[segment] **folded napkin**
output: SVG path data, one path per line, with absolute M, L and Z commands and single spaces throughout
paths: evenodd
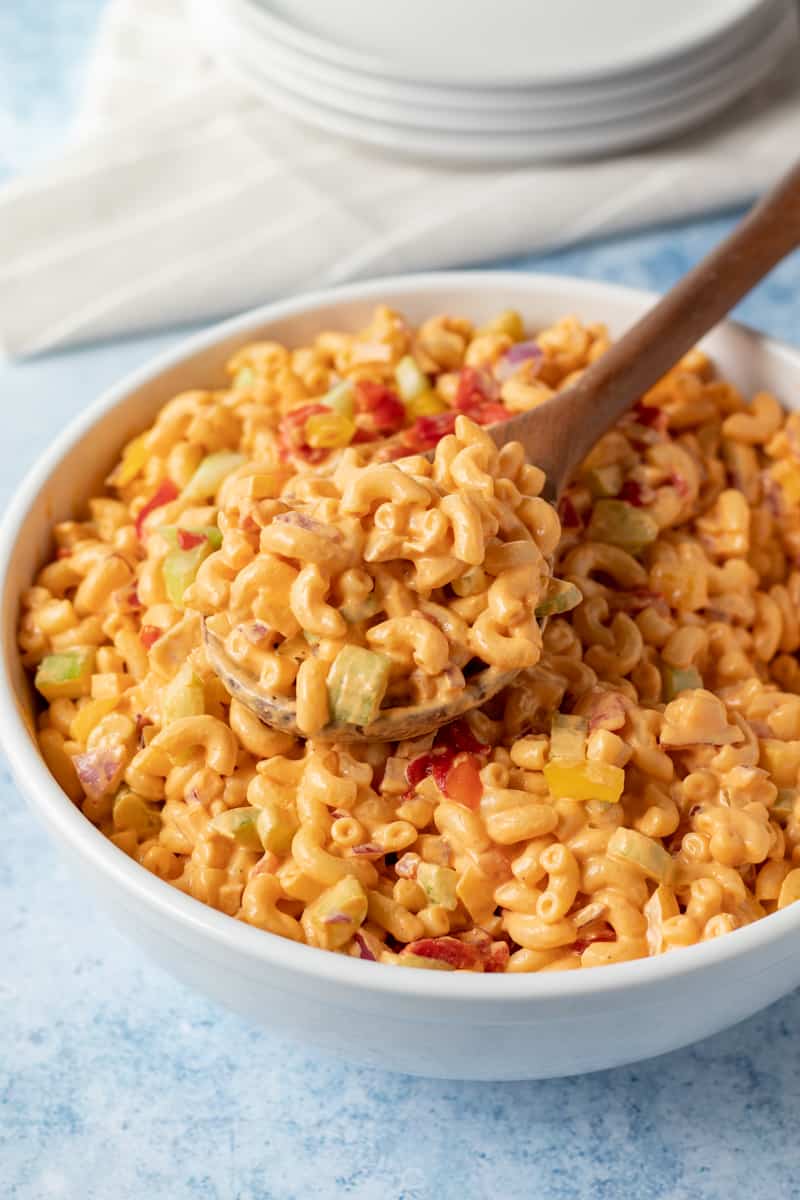
M 797 46 L 790 48 L 782 69 L 728 113 L 698 132 L 648 150 L 588 163 L 491 169 L 453 168 L 391 159 L 312 130 L 273 110 L 229 79 L 193 44 L 180 0 L 110 0 L 98 38 L 73 139 L 57 160 L 0 191 L 0 346 L 19 356 L 78 341 L 221 315 L 288 293 L 375 274 L 448 266 L 509 257 L 668 218 L 684 217 L 744 201 L 773 183 L 800 146 L 800 69 Z

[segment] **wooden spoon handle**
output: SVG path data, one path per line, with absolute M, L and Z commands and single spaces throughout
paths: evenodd
M 788 253 L 800 245 L 800 162 L 743 218 L 730 235 L 671 289 L 644 317 L 582 374 L 577 383 L 530 412 L 492 428 L 498 442 L 517 438 L 524 443 L 531 461 L 542 467 L 548 476 L 549 498 L 555 497 L 596 441 L 704 335 Z

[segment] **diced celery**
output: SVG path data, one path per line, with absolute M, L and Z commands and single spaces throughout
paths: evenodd
M 354 624 L 361 621 L 366 620 L 375 615 L 380 609 L 380 603 L 374 594 L 369 594 L 365 599 L 357 603 L 342 606 L 340 610 L 341 614 L 349 624 Z
M 411 401 L 430 390 L 430 381 L 428 377 L 421 369 L 412 356 L 406 354 L 397 364 L 395 368 L 395 378 L 400 396 L 403 401 Z
M 572 762 L 580 762 L 586 758 L 586 740 L 588 732 L 588 721 L 585 717 L 565 714 L 555 713 L 552 719 L 551 727 L 550 760 L 558 760 Z
M 210 552 L 210 544 L 206 541 L 190 550 L 171 550 L 163 560 L 162 571 L 167 594 L 172 604 L 179 608 L 183 606 L 183 596 L 185 591 L 195 579 L 198 569 Z
M 368 898 L 362 885 L 355 876 L 346 875 L 306 906 L 301 918 L 304 931 L 309 942 L 326 949 L 338 949 L 347 943 L 366 918 L 368 907 Z
M 218 490 L 224 479 L 246 461 L 246 456 L 236 452 L 224 450 L 207 455 L 200 463 L 182 492 L 182 499 L 189 501 L 203 501 L 215 497 Z
M 354 386 L 349 380 L 345 380 L 335 386 L 318 401 L 339 415 L 352 420 L 354 413 Z
M 798 794 L 797 788 L 779 788 L 774 802 L 770 807 L 770 812 L 779 821 L 784 823 L 791 817 L 795 810 Z
M 239 369 L 233 377 L 233 388 L 244 390 L 252 386 L 256 380 L 256 374 L 252 367 L 245 367 Z
M 672 878 L 675 866 L 674 860 L 659 842 L 633 829 L 619 827 L 614 831 L 609 840 L 607 850 L 609 856 L 630 864 L 647 876 L 661 883 L 669 883 Z
M 613 499 L 601 499 L 595 503 L 587 532 L 588 540 L 604 542 L 621 547 L 633 555 L 638 553 L 657 538 L 659 531 L 658 524 L 649 513 L 624 501 Z
M 204 715 L 205 710 L 205 695 L 203 682 L 194 672 L 190 664 L 186 663 L 163 691 L 161 699 L 162 724 L 165 726 L 184 717 Z
M 594 468 L 585 472 L 583 480 L 594 498 L 598 499 L 605 498 L 611 498 L 617 496 L 622 486 L 623 480 L 623 472 L 620 464 L 611 464 L 604 467 Z
M 357 725 L 367 725 L 375 719 L 388 684 L 391 661 L 386 655 L 353 645 L 345 645 L 339 652 L 332 664 L 327 677 L 327 684 L 330 708 L 334 720 Z
M 675 668 L 662 663 L 663 696 L 664 702 L 669 702 L 682 692 L 691 689 L 703 688 L 703 679 L 695 667 L 681 668 Z
M 77 647 L 71 650 L 46 656 L 40 663 L 35 676 L 35 687 L 49 701 L 61 698 L 76 699 L 90 694 L 91 678 L 94 668 L 96 652 L 95 647 Z
M 311 447 L 317 449 L 332 449 L 341 448 L 349 445 L 356 431 L 356 424 L 350 417 L 334 412 L 326 414 L 320 413 L 311 416 L 305 421 L 304 432 L 305 442 Z
M 257 829 L 257 825 L 260 809 L 252 807 L 243 807 L 227 810 L 212 818 L 209 824 L 209 828 L 227 838 L 232 840 L 245 849 L 257 851 L 261 851 L 262 846 Z
M 535 614 L 540 618 L 550 615 L 563 613 L 572 610 L 580 604 L 583 597 L 577 586 L 570 582 L 553 578 L 549 582 L 547 591 L 536 607 Z
M 459 903 L 456 891 L 459 876 L 455 870 L 425 862 L 421 862 L 418 867 L 416 878 L 431 903 L 439 905 L 450 911 L 454 911 Z
M 452 581 L 450 586 L 455 594 L 460 597 L 466 597 L 474 595 L 486 589 L 489 582 L 483 568 L 478 565 L 467 570 L 458 578 Z
M 282 857 L 289 853 L 293 837 L 299 826 L 297 816 L 293 810 L 270 801 L 260 807 L 257 820 L 257 830 L 263 849 Z
M 70 737 L 76 741 L 85 744 L 91 732 L 103 717 L 109 714 L 117 706 L 118 697 L 111 698 L 91 699 L 81 706 L 70 724 Z
M 616 803 L 621 797 L 625 782 L 625 773 L 622 768 L 609 764 L 587 760 L 582 762 L 552 761 L 545 765 L 543 773 L 553 799 L 594 800 L 609 804 Z
M 523 339 L 525 333 L 523 320 L 521 314 L 515 310 L 505 310 L 478 329 L 477 334 L 504 333 L 511 337 L 515 342 Z
M 222 543 L 222 532 L 215 526 L 192 527 L 176 526 L 163 526 L 158 529 L 159 533 L 173 549 L 181 549 L 179 534 L 188 535 L 189 539 L 200 537 L 206 540 L 212 550 L 219 549 Z

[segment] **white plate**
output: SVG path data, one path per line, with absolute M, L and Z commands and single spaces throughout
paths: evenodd
M 668 3 L 643 0 L 562 0 L 555 4 L 538 0 L 506 0 L 499 6 L 491 0 L 404 0 L 387 12 L 386 4 L 370 0 L 337 0 L 331 4 L 314 0 L 257 0 L 273 32 L 300 50 L 353 68 L 406 80 L 471 87 L 559 84 L 613 77 L 646 68 L 653 69 L 710 44 L 750 18 L 766 0 L 672 0 Z
M 533 134 L 593 128 L 598 125 L 631 120 L 647 121 L 676 110 L 676 94 L 674 90 L 658 92 L 651 96 L 625 97 L 617 102 L 544 109 L 522 107 L 507 111 L 445 108 L 375 97 L 369 99 L 343 86 L 324 83 L 268 48 L 254 48 L 250 42 L 231 31 L 231 45 L 238 61 L 269 84 L 285 89 L 298 97 L 351 116 L 427 130 L 465 134 Z M 700 104 L 716 94 L 734 95 L 750 86 L 749 80 L 758 75 L 764 60 L 770 66 L 797 28 L 796 10 L 793 5 L 783 12 L 783 20 L 743 52 L 713 69 L 701 69 L 681 86 L 677 101 L 686 108 Z
M 721 112 L 769 73 L 781 54 L 784 38 L 780 47 L 743 64 L 737 78 L 703 98 L 686 105 L 681 94 L 676 95 L 674 106 L 656 114 L 633 115 L 628 118 L 571 129 L 510 134 L 478 132 L 462 133 L 424 129 L 347 113 L 303 96 L 291 88 L 254 71 L 250 65 L 232 53 L 224 61 L 229 71 L 284 113 L 352 141 L 365 143 L 384 151 L 436 161 L 482 165 L 591 158 L 634 149 L 688 130 Z
M 540 78 L 526 86 L 495 88 L 473 86 L 469 88 L 389 77 L 380 69 L 369 70 L 341 62 L 340 56 L 319 56 L 292 40 L 291 27 L 275 22 L 257 0 L 205 0 L 228 23 L 246 28 L 250 36 L 259 40 L 259 50 L 282 59 L 285 65 L 332 85 L 348 87 L 361 95 L 446 108 L 465 108 L 470 110 L 569 107 L 635 100 L 637 96 L 668 92 L 701 72 L 733 58 L 773 28 L 794 0 L 767 0 L 720 37 L 661 66 L 612 76 L 600 81 L 573 81 L 565 85 L 549 84 Z

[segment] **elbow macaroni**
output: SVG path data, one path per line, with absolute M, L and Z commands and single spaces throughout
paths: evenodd
M 480 330 L 461 317 L 434 317 L 415 331 L 397 314 L 381 308 L 361 333 L 321 333 L 311 346 L 289 351 L 273 342 L 246 346 L 232 358 L 228 386 L 177 396 L 123 453 L 109 480 L 111 495 L 90 501 L 88 518 L 55 526 L 55 553 L 23 597 L 18 644 L 46 702 L 37 718 L 41 753 L 64 792 L 119 848 L 167 883 L 255 927 L 332 952 L 404 966 L 496 972 L 577 969 L 664 953 L 728 933 L 800 899 L 800 452 L 800 419 L 762 392 L 749 405 L 698 350 L 686 356 L 588 456 L 556 512 L 540 498 L 544 478 L 513 443 L 497 451 L 482 426 L 540 403 L 604 351 L 606 331 L 568 318 L 526 340 L 519 314 L 507 313 Z M 464 721 L 410 743 L 345 746 L 315 737 L 331 718 L 328 672 L 346 645 L 386 657 L 386 704 L 410 704 L 453 695 L 477 665 L 524 669 L 511 685 Z M 201 637 L 204 617 L 224 636 L 229 655 L 275 694 L 294 698 L 303 739 L 268 728 L 226 692 L 209 665 Z M 548 592 L 552 565 L 580 606 L 541 625 L 536 610 Z M 566 758 L 551 718 L 558 712 L 578 731 Z

